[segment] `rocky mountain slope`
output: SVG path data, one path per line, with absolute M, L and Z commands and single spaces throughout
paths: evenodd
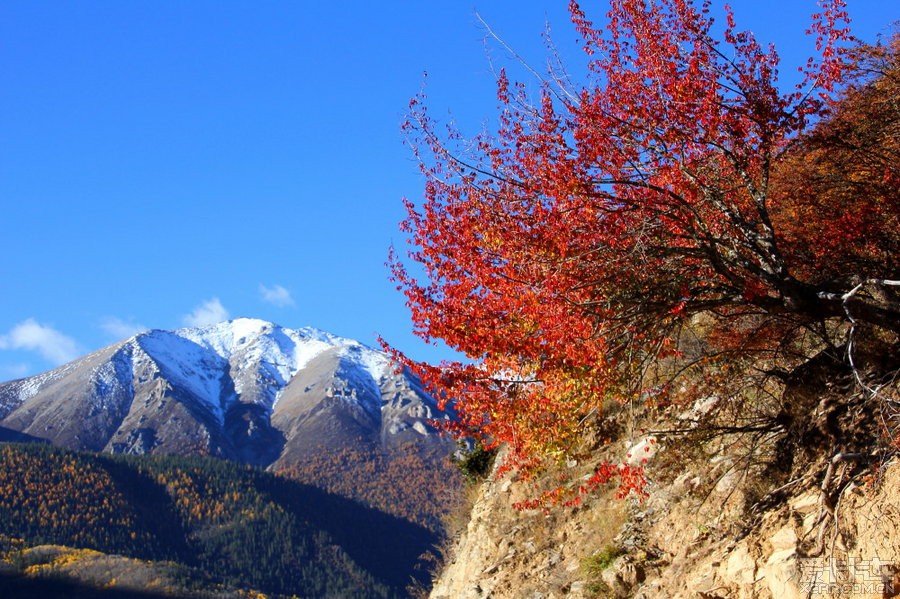
M 359 443 L 378 448 L 435 438 L 428 420 L 436 415 L 435 403 L 410 377 L 394 373 L 388 357 L 357 342 L 310 328 L 292 330 L 259 320 L 239 319 L 207 327 L 143 333 L 46 373 L 0 385 L 0 427 L 69 448 L 124 453 L 206 453 L 260 465 L 289 462 L 292 456 L 319 447 Z
M 535 497 L 535 485 L 512 476 L 490 477 L 477 488 L 471 514 L 456 543 L 450 561 L 433 587 L 431 599 L 525 599 L 614 597 L 701 599 L 804 599 L 814 597 L 883 599 L 900 595 L 900 463 L 895 457 L 884 461 L 856 461 L 857 454 L 838 453 L 805 468 L 784 485 L 760 467 L 761 453 L 754 464 L 733 435 L 693 448 L 691 460 L 685 459 L 685 442 L 658 439 L 646 465 L 649 498 L 616 500 L 613 487 L 589 497 L 578 507 L 555 507 L 548 510 L 515 511 L 513 504 Z M 583 458 L 559 465 L 560 472 L 547 472 L 543 485 L 563 471 L 567 477 L 587 479 L 599 460 L 627 461 L 647 444 L 648 436 L 625 436 L 612 446 L 583 453 Z
M 440 495 L 455 484 L 444 468 L 452 443 L 438 435 L 429 420 L 439 416 L 435 402 L 410 375 L 396 372 L 387 354 L 313 328 L 290 329 L 260 320 L 241 318 L 206 327 L 148 331 L 40 375 L 0 384 L 0 440 L 45 441 L 64 448 L 131 454 L 211 455 L 280 471 L 291 470 L 297 477 L 437 528 L 443 501 L 428 496 L 428 506 L 408 488 L 427 478 L 433 495 Z M 370 477 L 361 484 L 342 484 L 358 478 L 373 463 L 390 476 Z
M 721 477 L 729 468 L 719 459 L 703 471 L 687 470 L 673 480 L 655 485 L 650 498 L 644 502 L 615 500 L 610 492 L 576 508 L 560 508 L 549 513 L 513 511 L 512 504 L 529 497 L 529 487 L 506 477 L 481 484 L 469 521 L 456 544 L 454 556 L 434 585 L 431 599 L 530 599 L 614 597 L 702 599 L 769 599 L 825 597 L 881 599 L 900 595 L 900 463 L 888 465 L 877 487 L 854 486 L 846 491 L 837 510 L 840 534 L 827 533 L 826 553 L 813 556 L 823 507 L 821 493 L 815 487 L 793 495 L 775 508 L 750 513 L 741 505 L 749 488 L 733 476 Z

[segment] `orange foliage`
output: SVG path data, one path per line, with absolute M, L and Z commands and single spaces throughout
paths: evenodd
M 780 240 L 800 276 L 809 283 L 820 283 L 854 276 L 860 279 L 882 276 L 896 277 L 896 259 L 900 251 L 900 99 L 900 37 L 899 33 L 886 45 L 860 47 L 854 52 L 856 83 L 848 88 L 833 114 L 794 144 L 773 174 L 773 219 L 781 236 Z M 893 264 L 893 272 L 885 273 L 885 266 Z
M 352 499 L 384 512 L 419 524 L 435 532 L 442 532 L 442 518 L 452 510 L 460 499 L 462 482 L 461 474 L 442 452 L 436 451 L 431 455 L 422 455 L 416 445 L 410 444 L 386 451 L 345 449 L 335 452 L 324 450 L 313 452 L 309 457 L 279 470 L 278 474 L 304 483 L 311 484 L 335 494 Z

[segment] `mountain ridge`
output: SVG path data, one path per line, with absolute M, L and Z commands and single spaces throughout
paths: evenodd
M 436 402 L 408 372 L 396 372 L 390 356 L 361 343 L 310 327 L 291 329 L 258 319 L 240 318 L 208 326 L 143 332 L 44 373 L 0 384 L 0 430 L 4 438 L 47 442 L 69 449 L 132 454 L 210 455 L 277 471 L 303 472 L 303 481 L 365 501 L 334 475 L 337 459 L 346 462 L 338 475 L 352 478 L 373 470 L 365 461 L 377 461 L 377 471 L 413 468 L 410 472 L 393 472 L 389 479 L 361 482 L 359 493 L 403 500 L 379 487 L 392 486 L 405 477 L 411 485 L 434 478 L 428 468 L 443 468 L 454 443 L 438 434 L 432 419 L 450 417 L 439 413 Z M 412 510 L 412 519 L 439 527 L 435 513 L 421 514 L 412 500 L 402 510 Z M 327 467 L 329 481 L 316 474 Z M 382 508 L 393 502 L 380 502 Z
M 373 426 L 381 426 L 379 411 L 393 417 L 387 429 L 387 435 L 413 430 L 426 437 L 434 430 L 427 421 L 438 415 L 436 403 L 405 373 L 394 373 L 389 356 L 355 341 L 309 327 L 290 329 L 257 319 L 240 318 L 204 327 L 191 327 L 170 331 L 157 329 L 141 333 L 44 373 L 0 384 L 0 425 L 71 448 L 146 453 L 149 447 L 124 441 L 125 431 L 111 430 L 113 422 L 104 423 L 109 438 L 101 447 L 98 435 L 59 435 L 52 416 L 62 409 L 57 405 L 41 406 L 43 397 L 64 394 L 71 400 L 76 397 L 84 404 L 82 414 L 88 420 L 102 414 L 140 438 L 138 431 L 149 427 L 129 426 L 129 419 L 148 420 L 148 411 L 134 405 L 142 399 L 147 405 L 169 394 L 212 436 L 223 431 L 229 411 L 259 407 L 245 433 L 252 437 L 255 429 L 279 411 L 279 403 L 294 377 L 318 359 L 320 373 L 300 393 L 308 395 L 316 383 L 320 388 L 315 400 L 344 401 L 370 414 Z M 401 394 L 416 407 L 401 419 L 380 389 L 391 382 L 394 395 Z M 212 453 L 227 453 L 226 447 L 210 448 Z M 323 355 L 332 356 L 326 373 Z M 164 400 L 156 409 L 165 410 Z

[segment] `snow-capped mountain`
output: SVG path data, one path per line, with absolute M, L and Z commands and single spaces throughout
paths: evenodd
M 430 447 L 447 443 L 436 435 L 428 420 L 438 415 L 434 401 L 409 375 L 396 373 L 387 354 L 313 328 L 289 329 L 261 320 L 242 318 L 206 327 L 148 331 L 40 375 L 0 384 L 0 439 L 38 439 L 69 448 L 112 452 L 147 453 L 210 454 L 263 466 L 283 467 L 313 452 L 347 449 L 377 450 L 410 444 Z

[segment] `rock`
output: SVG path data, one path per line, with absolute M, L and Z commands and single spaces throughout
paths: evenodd
M 744 585 L 753 584 L 755 580 L 756 568 L 756 563 L 750 555 L 749 551 L 745 543 L 740 543 L 730 554 L 726 562 L 720 566 L 719 575 L 726 582 L 731 585 Z
M 743 473 L 737 470 L 732 468 L 725 473 L 718 481 L 715 488 L 716 492 L 721 493 L 725 493 L 733 490 L 743 477 Z
M 633 587 L 644 581 L 645 576 L 644 570 L 637 564 L 630 560 L 627 560 L 616 566 L 618 576 L 627 587 Z
M 709 591 L 719 586 L 716 580 L 716 572 L 712 569 L 710 565 L 705 565 L 690 576 L 686 581 L 690 597 L 702 597 L 709 594 Z
M 820 521 L 820 515 L 818 511 L 814 511 L 807 514 L 803 517 L 802 525 L 802 529 L 805 535 L 810 534 Z
M 787 500 L 750 518 L 740 503 L 731 498 L 732 510 L 722 510 L 718 502 L 687 492 L 694 480 L 710 486 L 735 463 L 733 457 L 710 454 L 709 464 L 666 483 L 664 478 L 648 500 L 627 505 L 615 520 L 602 501 L 594 501 L 580 510 L 555 510 L 549 517 L 538 511 L 515 512 L 508 505 L 526 494 L 528 487 L 506 478 L 485 483 L 488 490 L 473 510 L 476 523 L 468 528 L 454 562 L 439 582 L 432 599 L 529 599 L 537 591 L 547 599 L 584 599 L 588 597 L 696 599 L 806 599 L 811 588 L 826 588 L 833 583 L 879 585 L 891 580 L 900 561 L 900 464 L 889 465 L 875 494 L 848 489 L 842 499 L 839 516 L 843 531 L 851 533 L 853 560 L 842 569 L 833 570 L 820 558 L 805 558 L 799 552 L 801 538 L 808 542 L 816 537 L 799 524 L 806 519 L 808 529 L 819 512 L 817 489 L 796 490 L 799 496 L 786 492 Z M 602 572 L 587 572 L 582 561 L 609 544 L 627 551 Z M 519 552 L 505 561 L 500 561 L 513 547 Z M 744 482 L 738 481 L 735 491 L 740 494 Z M 746 477 L 752 481 L 754 470 L 747 470 Z M 477 583 L 481 594 L 470 592 Z M 622 444 L 611 450 L 620 455 Z M 827 596 L 821 591 L 812 598 Z
M 617 575 L 613 568 L 608 568 L 601 573 L 601 578 L 608 590 L 608 597 L 627 597 L 628 595 L 627 589 Z
M 675 479 L 672 484 L 672 489 L 675 494 L 680 495 L 690 491 L 697 486 L 693 483 L 693 479 L 696 478 L 693 472 L 689 470 L 686 470 Z
M 795 551 L 797 546 L 798 538 L 792 526 L 785 526 L 780 529 L 770 538 L 770 542 L 775 552 L 790 550 Z
M 629 448 L 626 453 L 625 460 L 629 465 L 636 466 L 649 462 L 658 453 L 658 446 L 656 438 L 651 436 L 643 439 Z
M 806 514 L 810 512 L 815 511 L 819 504 L 820 498 L 820 494 L 816 492 L 805 494 L 790 501 L 789 505 L 793 511 L 802 514 Z
M 715 406 L 719 399 L 717 396 L 707 396 L 699 399 L 687 410 L 678 415 L 678 418 L 682 420 L 695 420 L 711 411 Z
M 780 599 L 807 599 L 807 594 L 801 587 L 801 570 L 796 551 L 792 549 L 784 549 L 773 553 L 769 558 L 763 568 L 763 576 L 773 597 Z

